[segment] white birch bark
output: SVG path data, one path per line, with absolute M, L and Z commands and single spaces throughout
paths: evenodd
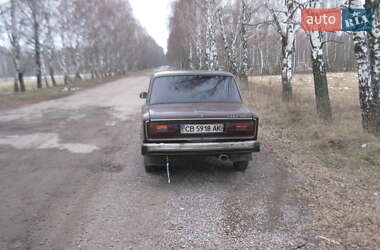
M 240 33 L 241 39 L 240 37 L 242 49 L 242 55 L 241 66 L 239 72 L 240 79 L 241 78 L 246 80 L 248 79 L 249 69 L 249 53 L 248 42 L 247 25 L 250 21 L 250 17 L 251 15 L 250 10 L 248 4 L 246 0 L 242 0 L 241 5 L 241 29 Z
M 193 47 L 191 42 L 189 42 L 189 65 L 190 69 L 194 69 L 193 58 Z
M 54 74 L 54 68 L 53 63 L 56 55 L 54 38 L 53 37 L 53 29 L 51 21 L 51 13 L 46 13 L 45 16 L 47 33 L 46 35 L 46 39 L 44 49 L 46 57 L 47 65 L 47 66 L 49 73 L 53 86 L 57 85 Z
M 197 35 L 196 42 L 196 49 L 198 60 L 198 69 L 203 69 L 204 66 L 203 63 L 204 60 L 203 59 L 204 55 L 203 54 L 202 44 L 200 30 Z
M 274 10 L 272 5 L 271 7 L 267 2 L 266 7 L 270 12 L 273 18 L 274 23 L 279 34 L 281 38 L 282 50 L 282 61 L 281 65 L 282 85 L 282 92 L 284 101 L 290 101 L 292 98 L 292 89 L 293 67 L 293 57 L 295 38 L 295 22 L 294 17 L 296 13 L 296 3 L 292 0 L 285 0 L 285 7 L 286 11 L 284 12 L 285 17 L 281 19 L 279 12 Z
M 205 45 L 203 41 L 204 36 L 202 35 L 205 31 L 205 18 L 202 12 L 202 8 L 196 8 L 196 20 L 200 20 L 196 24 L 195 33 L 196 31 L 195 40 L 195 50 L 197 57 L 197 69 L 201 69 L 199 70 L 205 69 L 205 53 L 204 49 Z M 199 6 L 205 7 L 205 3 L 203 1 L 197 4 L 201 5 Z
M 258 48 L 259 53 L 260 57 L 260 74 L 263 75 L 264 65 L 264 61 L 262 49 Z
M 207 7 L 206 14 L 207 18 L 206 25 L 206 51 L 205 49 L 206 57 L 206 65 L 207 69 L 211 71 L 216 70 L 219 68 L 218 61 L 217 49 L 216 44 L 216 32 L 215 11 L 215 6 L 216 8 L 215 0 L 206 0 L 206 9 Z
M 8 25 L 6 24 L 9 33 L 8 37 L 11 45 L 10 53 L 15 69 L 16 75 L 15 73 L 14 90 L 16 92 L 20 91 L 22 92 L 26 91 L 23 76 L 23 71 L 21 65 L 21 52 L 20 39 L 21 33 L 19 29 L 20 21 L 18 15 L 22 14 L 17 11 L 19 2 L 16 0 L 10 0 L 10 24 Z
M 33 42 L 33 46 L 35 61 L 36 76 L 37 82 L 37 88 L 42 88 L 42 72 L 41 51 L 41 18 L 42 6 L 40 1 L 34 0 L 28 0 L 26 1 L 31 13 L 32 37 Z
M 369 40 L 371 48 L 371 54 L 372 72 L 372 78 L 373 88 L 376 88 L 377 93 L 375 94 L 377 98 L 380 93 L 378 92 L 379 86 L 378 86 L 380 79 L 380 5 L 378 1 L 372 0 L 367 0 L 367 6 L 373 10 L 373 20 L 372 27 L 373 27 L 372 31 L 368 34 L 369 36 Z
M 234 60 L 234 55 L 232 45 L 228 39 L 228 37 L 224 22 L 223 17 L 222 9 L 219 8 L 217 12 L 219 21 L 220 28 L 224 46 L 224 50 L 226 54 L 226 60 L 227 70 L 232 73 L 235 74 L 237 74 L 237 64 L 235 58 Z
M 310 37 L 312 49 L 312 59 L 314 60 L 318 60 L 321 68 L 321 71 L 325 64 L 324 60 L 322 60 L 323 55 L 322 40 L 322 36 L 321 32 L 315 31 L 311 32 L 310 33 Z
M 369 126 L 370 116 L 370 104 L 372 100 L 372 88 L 370 72 L 369 49 L 367 35 L 366 37 L 366 32 L 360 31 L 358 32 L 353 32 L 354 48 L 356 58 L 357 62 L 358 78 L 359 88 L 359 94 L 360 104 L 362 112 L 362 123 L 364 129 L 368 130 Z M 349 8 L 358 9 L 363 8 L 364 4 L 364 0 L 349 0 L 347 4 Z
M 41 68 L 42 78 L 44 82 L 45 80 L 45 84 L 46 88 L 49 88 L 50 87 L 47 75 L 47 73 L 45 61 L 43 57 L 41 57 Z
M 325 59 L 324 40 L 323 42 L 325 34 L 321 31 L 310 31 L 309 34 L 311 49 L 312 64 L 314 80 L 314 84 L 316 103 L 318 113 L 320 118 L 328 122 L 332 121 L 332 115 L 331 106 L 328 88 L 328 84 L 327 80 Z M 309 7 L 314 8 L 320 8 L 320 0 L 313 0 L 309 2 Z
M 77 80 L 81 80 L 82 78 L 80 73 L 81 63 L 82 59 L 80 51 L 80 42 L 81 41 L 77 40 L 74 52 L 74 60 L 73 62 L 75 66 L 75 79 Z
M 370 71 L 371 82 L 372 100 L 370 106 L 370 111 L 369 132 L 380 135 L 380 5 L 379 1 L 373 0 L 366 0 L 365 8 L 371 8 L 373 11 L 372 19 L 373 17 L 372 31 L 368 33 L 369 51 L 370 49 L 369 57 L 371 72 Z
M 66 87 L 69 83 L 69 72 L 68 67 L 66 61 L 67 61 L 66 56 L 67 51 L 66 42 L 66 37 L 63 30 L 61 30 L 61 35 L 60 33 L 62 46 L 61 53 L 61 54 L 59 58 L 59 64 L 64 76 L 64 85 L 66 85 Z

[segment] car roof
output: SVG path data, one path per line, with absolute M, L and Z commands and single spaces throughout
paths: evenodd
M 233 77 L 233 74 L 228 72 L 220 71 L 216 71 L 196 70 L 180 70 L 182 71 L 176 70 L 172 70 L 174 71 L 165 71 L 157 72 L 152 76 L 153 78 L 157 77 L 170 76 L 192 75 L 196 75 L 205 76 L 209 75 L 214 76 L 229 76 Z

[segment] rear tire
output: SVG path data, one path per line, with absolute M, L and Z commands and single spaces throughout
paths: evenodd
M 242 172 L 243 172 L 247 169 L 248 165 L 249 162 L 247 161 L 237 161 L 239 162 L 234 162 L 233 165 L 235 169 L 236 170 Z

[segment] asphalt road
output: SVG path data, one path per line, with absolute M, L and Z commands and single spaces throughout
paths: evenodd
M 139 115 L 142 102 L 137 95 L 148 87 L 149 73 L 145 72 L 63 98 L 44 102 L 17 109 L 0 112 L 0 249 L 176 249 L 180 248 L 207 249 L 293 249 L 304 246 L 310 238 L 307 230 L 310 219 L 304 204 L 296 199 L 291 190 L 293 180 L 269 152 L 264 151 L 256 155 L 245 173 L 235 172 L 230 163 L 222 163 L 214 159 L 196 159 L 175 163 L 172 172 L 172 183 L 168 184 L 164 171 L 146 175 L 140 153 Z

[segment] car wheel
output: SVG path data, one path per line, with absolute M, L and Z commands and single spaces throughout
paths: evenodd
M 234 168 L 238 171 L 244 172 L 247 169 L 248 165 L 249 162 L 247 161 L 241 161 L 237 162 L 234 162 L 233 164 Z

